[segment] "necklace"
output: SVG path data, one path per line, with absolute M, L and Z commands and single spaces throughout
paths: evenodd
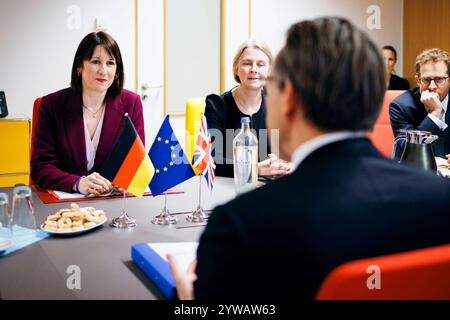
M 91 111 L 88 107 L 83 104 L 83 108 L 87 111 L 90 116 L 90 117 L 94 118 L 98 118 L 96 117 L 98 116 L 100 111 L 104 108 L 105 104 L 103 103 L 95 112 Z
M 261 103 L 261 98 L 259 101 L 256 106 L 248 106 L 244 104 L 239 95 L 238 90 L 233 91 L 234 95 L 235 101 L 238 107 L 241 111 L 242 113 L 246 114 L 250 114 L 250 115 L 255 113 L 259 110 Z

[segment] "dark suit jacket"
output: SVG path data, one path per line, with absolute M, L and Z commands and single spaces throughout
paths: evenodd
M 388 90 L 406 90 L 410 89 L 410 87 L 409 82 L 405 79 L 393 74 L 392 74 L 389 81 Z
M 231 129 L 236 130 L 241 128 L 241 118 L 249 116 L 242 113 L 238 107 L 230 90 L 221 95 L 211 94 L 206 97 L 206 103 L 205 114 L 208 124 L 208 128 L 212 134 L 213 148 L 212 154 L 216 163 L 216 168 L 215 175 L 222 176 L 233 177 L 233 152 L 232 148 L 233 136 L 227 136 L 227 129 Z M 256 131 L 253 132 L 257 135 L 259 146 L 259 155 L 263 155 L 259 159 L 259 161 L 266 159 L 270 150 L 266 129 L 265 118 L 265 100 L 263 96 L 260 109 L 256 113 L 252 115 L 251 120 L 250 127 Z M 217 132 L 220 132 L 223 140 L 217 139 Z
M 383 157 L 366 138 L 339 141 L 325 146 L 310 154 L 293 173 L 256 190 L 238 197 L 230 202 L 215 209 L 200 240 L 197 254 L 198 262 L 196 271 L 198 278 L 194 283 L 194 297 L 200 300 L 241 301 L 275 301 L 313 299 L 325 276 L 340 264 L 357 259 L 383 255 L 418 248 L 450 243 L 450 179 L 442 178 L 428 172 L 397 163 Z
M 128 113 L 141 139 L 145 144 L 142 104 L 139 96 L 125 89 L 120 96 L 114 99 L 107 98 L 103 126 L 93 168 L 88 173 L 87 164 L 82 105 L 82 97 L 71 88 L 67 88 L 43 97 L 38 120 L 34 134 L 34 143 L 32 147 L 31 168 L 31 175 L 34 182 L 40 187 L 71 192 L 72 186 L 80 176 L 85 175 L 98 171 L 112 149 L 124 126 L 123 116 Z
M 443 131 L 428 117 L 428 113 L 420 100 L 421 95 L 418 87 L 407 91 L 393 100 L 389 106 L 389 112 L 391 124 L 394 132 L 395 137 L 401 135 L 401 130 L 416 129 L 414 130 L 430 131 L 431 133 L 440 137 L 434 144 L 434 153 L 438 156 L 443 156 L 450 153 L 450 144 L 449 127 Z M 446 114 L 446 123 L 450 125 L 450 99 L 449 102 Z M 400 158 L 402 151 L 402 147 L 397 148 L 396 157 Z

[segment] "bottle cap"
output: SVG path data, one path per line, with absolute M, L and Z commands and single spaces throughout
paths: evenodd
M 242 117 L 241 119 L 241 123 L 244 124 L 249 124 L 250 122 L 250 118 L 248 117 Z

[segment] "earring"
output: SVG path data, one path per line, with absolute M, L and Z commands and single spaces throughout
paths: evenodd
M 116 74 L 115 76 L 115 80 L 118 80 L 118 75 Z

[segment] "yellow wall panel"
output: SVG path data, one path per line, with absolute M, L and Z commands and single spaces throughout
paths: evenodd
M 0 186 L 12 186 L 17 183 L 23 183 L 28 184 L 30 156 L 30 119 L 23 116 L 8 116 L 8 117 L 0 119 Z
M 15 184 L 19 184 L 19 183 L 27 185 L 29 184 L 29 174 L 24 174 L 22 175 L 18 174 L 16 175 L 8 175 L 6 176 L 0 175 L 0 187 L 11 187 L 15 185 Z

